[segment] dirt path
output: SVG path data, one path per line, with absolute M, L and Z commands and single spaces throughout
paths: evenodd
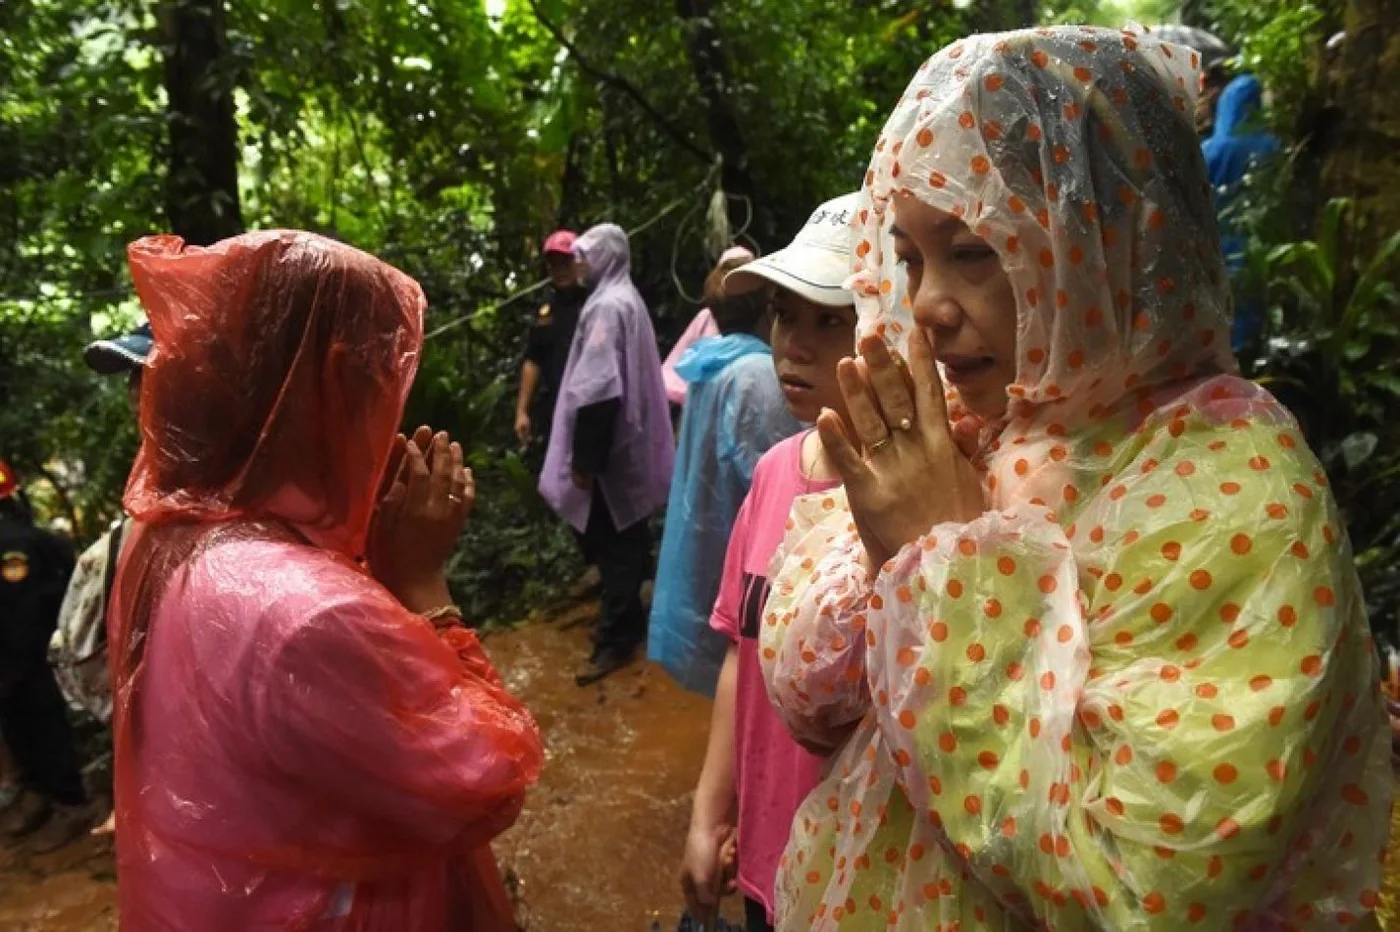
M 110 845 L 93 839 L 86 839 L 59 852 L 41 857 L 28 855 L 23 849 L 0 847 L 0 928 L 9 932 L 112 932 L 117 929 L 116 888 L 113 879 Z
M 495 844 L 503 869 L 519 878 L 520 918 L 528 930 L 643 930 L 660 920 L 664 929 L 673 930 L 683 907 L 676 880 L 693 787 L 704 755 L 710 702 L 677 689 L 657 667 L 639 664 L 585 690 L 575 687 L 571 675 L 587 652 L 586 622 L 592 611 L 583 609 L 554 621 L 487 638 L 487 648 L 512 691 L 527 701 L 547 737 L 548 761 L 539 787 L 530 797 L 520 821 Z
M 547 739 L 549 757 L 541 782 L 531 795 L 519 821 L 494 847 L 519 904 L 521 922 L 529 932 L 646 932 L 654 921 L 672 932 L 682 906 L 676 882 L 679 854 L 689 814 L 690 794 L 704 751 L 710 703 L 676 689 L 657 668 L 640 664 L 583 691 L 573 685 L 572 672 L 586 652 L 589 607 L 550 620 L 490 635 L 485 646 L 511 689 L 533 709 Z M 116 893 L 109 847 L 87 839 L 56 854 L 40 857 L 0 846 L 0 930 L 7 932 L 109 932 L 116 929 Z M 1400 929 L 1400 857 L 1390 858 L 1380 912 L 1382 929 Z M 1395 811 L 1394 833 L 1400 837 L 1400 806 Z

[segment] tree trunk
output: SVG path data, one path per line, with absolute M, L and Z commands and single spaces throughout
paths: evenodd
M 228 56 L 222 0 L 162 0 L 158 13 L 163 38 L 164 82 L 168 100 L 169 160 L 165 208 L 173 231 L 191 244 L 207 245 L 243 231 L 238 189 L 238 155 L 232 72 Z
M 560 195 L 556 213 L 556 222 L 559 227 L 572 229 L 577 223 L 581 212 L 581 205 L 587 180 L 583 164 L 586 146 L 581 132 L 577 130 L 571 133 L 564 160 L 564 169 L 560 189 Z
M 616 137 L 615 113 L 609 102 L 610 91 L 605 88 L 600 88 L 600 104 L 602 111 L 601 121 L 606 165 L 608 170 L 610 206 L 615 206 L 625 202 L 627 186 L 623 177 Z
M 1374 243 L 1400 228 L 1400 0 L 1348 0 L 1345 15 L 1345 39 L 1333 77 L 1338 118 L 1331 130 L 1323 177 L 1324 186 L 1329 196 L 1345 196 L 1355 199 L 1365 237 Z
M 752 177 L 748 150 L 739 122 L 728 93 L 729 76 L 720 33 L 714 19 L 715 0 L 676 0 L 676 13 L 682 19 L 691 66 L 706 106 L 707 129 L 712 145 L 722 160 L 721 185 L 728 194 L 750 198 L 755 229 L 750 231 L 761 242 L 770 244 L 777 231 L 775 219 L 761 197 Z M 747 212 L 737 200 L 730 205 L 731 224 L 737 228 L 737 223 Z

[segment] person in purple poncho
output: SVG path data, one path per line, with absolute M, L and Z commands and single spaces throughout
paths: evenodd
M 573 245 L 581 280 L 592 289 L 579 317 L 555 408 L 549 445 L 539 484 L 540 493 L 558 515 L 584 536 L 585 549 L 598 563 L 602 585 L 602 615 L 595 629 L 593 654 L 575 677 L 577 685 L 588 686 L 630 663 L 646 634 L 647 615 L 641 600 L 641 587 L 651 568 L 653 547 L 647 519 L 666 503 L 675 453 L 660 359 L 646 305 L 630 279 L 629 245 L 625 231 L 612 223 L 589 228 Z

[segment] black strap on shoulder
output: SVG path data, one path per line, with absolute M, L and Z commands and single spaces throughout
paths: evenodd
M 123 535 L 127 520 L 121 519 L 109 535 L 102 594 L 102 610 L 105 623 L 105 617 L 115 579 L 115 575 L 120 555 Z M 107 636 L 104 622 L 98 642 L 105 645 Z

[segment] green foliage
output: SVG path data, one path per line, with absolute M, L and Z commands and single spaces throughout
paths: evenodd
M 126 380 L 103 379 L 86 370 L 79 357 L 91 334 L 75 320 L 54 308 L 72 307 L 72 303 L 48 299 L 42 302 L 13 302 L 4 312 L 4 326 L 0 328 L 0 358 L 5 362 L 0 374 L 0 397 L 8 400 L 0 409 L 0 456 L 8 459 L 24 479 L 36 506 L 85 540 L 97 536 L 114 513 L 115 494 L 124 486 L 127 464 L 136 451 L 136 428 L 128 407 Z M 55 449 L 68 453 L 59 461 L 52 456 Z
M 1276 243 L 1257 238 L 1251 241 L 1245 296 L 1251 300 L 1263 300 L 1268 310 L 1264 347 L 1252 364 L 1258 378 L 1293 410 L 1327 471 L 1350 532 L 1375 628 L 1392 636 L 1400 619 L 1400 426 L 1392 415 L 1400 401 L 1400 377 L 1393 372 L 1393 361 L 1400 356 L 1400 292 L 1395 283 L 1400 267 L 1400 230 L 1379 244 L 1362 242 L 1350 200 L 1334 199 L 1326 204 L 1314 239 Z
M 426 0 L 420 3 L 242 0 L 225 4 L 228 53 L 215 71 L 233 87 L 240 143 L 239 196 L 246 226 L 305 228 L 334 236 L 390 260 L 420 281 L 429 299 L 429 339 L 406 420 L 445 428 L 464 441 L 479 478 L 478 512 L 452 568 L 454 588 L 476 617 L 508 618 L 566 588 L 577 559 L 570 536 L 545 511 L 514 445 L 511 417 L 519 353 L 537 299 L 495 305 L 539 277 L 538 244 L 553 228 L 613 220 L 629 228 L 654 220 L 633 242 L 634 276 L 652 309 L 665 346 L 697 309 L 676 288 L 695 293 L 709 266 L 702 229 L 715 153 L 734 142 L 711 134 L 717 99 L 706 96 L 689 40 L 711 29 L 722 54 L 711 84 L 739 128 L 740 159 L 726 168 L 731 216 L 734 233 L 768 251 L 784 243 L 816 203 L 857 186 L 883 116 L 923 58 L 968 30 L 1017 26 L 1037 18 L 1034 2 L 1003 0 L 957 10 L 936 0 L 727 0 L 660 4 L 646 0 Z M 136 443 L 121 381 L 96 377 L 80 361 L 83 344 L 129 326 L 137 315 L 123 259 L 127 242 L 170 227 L 163 200 L 170 159 L 158 13 L 164 0 L 8 0 L 0 5 L 0 309 L 0 445 L 28 475 L 51 474 L 42 502 L 48 517 L 64 517 L 87 540 L 115 510 Z
M 1048 25 L 1073 24 L 1089 24 L 1112 28 L 1121 28 L 1131 22 L 1149 26 L 1175 21 L 1180 5 L 1176 0 L 1060 0 L 1041 5 L 1041 22 Z
M 1208 5 L 1216 33 L 1239 49 L 1237 70 L 1255 73 L 1274 96 L 1275 104 L 1272 110 L 1278 126 L 1288 129 L 1311 84 L 1314 58 L 1325 37 L 1322 32 L 1329 0 L 1215 0 Z
M 0 450 L 30 482 L 36 501 L 85 539 L 97 533 L 111 514 L 136 443 L 126 402 L 126 386 L 95 378 L 80 362 L 81 349 L 93 336 L 93 324 L 106 331 L 130 322 L 132 316 L 121 261 L 125 243 L 150 230 L 160 202 L 159 161 L 162 115 L 156 100 L 158 62 L 141 46 L 127 43 L 147 26 L 132 3 L 111 2 L 80 11 L 71 4 L 21 2 L 0 4 L 0 205 L 0 431 Z
M 241 145 L 240 198 L 247 226 L 316 229 L 382 256 L 419 279 L 429 298 L 429 339 L 406 420 L 446 428 L 464 441 L 479 480 L 478 512 L 451 569 L 454 589 L 475 618 L 510 618 L 565 589 L 578 560 L 569 534 L 545 511 L 510 430 L 515 373 L 535 298 L 496 306 L 539 276 L 537 244 L 551 229 L 608 220 L 649 227 L 633 241 L 634 272 L 666 344 L 695 311 L 676 284 L 695 292 L 708 267 L 701 228 L 716 152 L 740 151 L 723 175 L 735 234 L 767 250 L 782 245 L 816 202 L 857 186 L 881 121 L 920 60 L 959 34 L 1043 22 L 1149 23 L 1172 18 L 1160 0 L 948 3 L 932 0 L 541 0 L 307 3 L 302 0 L 244 0 L 226 5 L 229 51 L 218 72 L 231 77 Z M 0 7 L 0 446 L 36 482 L 41 506 L 89 539 L 114 512 L 136 441 L 121 381 L 96 377 L 79 360 L 85 342 L 126 328 L 138 315 L 125 270 L 124 245 L 169 226 L 163 198 L 169 153 L 157 0 L 8 0 Z M 1395 430 L 1386 422 L 1398 385 L 1382 363 L 1395 358 L 1393 239 L 1363 266 L 1348 210 L 1335 206 L 1313 240 L 1293 233 L 1312 220 L 1290 216 L 1288 176 L 1259 178 L 1260 196 L 1241 200 L 1240 221 L 1255 237 L 1247 288 L 1270 307 L 1270 338 L 1255 365 L 1296 409 L 1332 472 L 1381 618 L 1395 616 Z M 1209 18 L 1276 95 L 1275 125 L 1289 127 L 1334 0 L 1213 0 Z M 694 57 L 694 39 L 713 35 L 721 56 L 706 65 Z M 739 130 L 733 139 L 712 134 L 721 110 Z

